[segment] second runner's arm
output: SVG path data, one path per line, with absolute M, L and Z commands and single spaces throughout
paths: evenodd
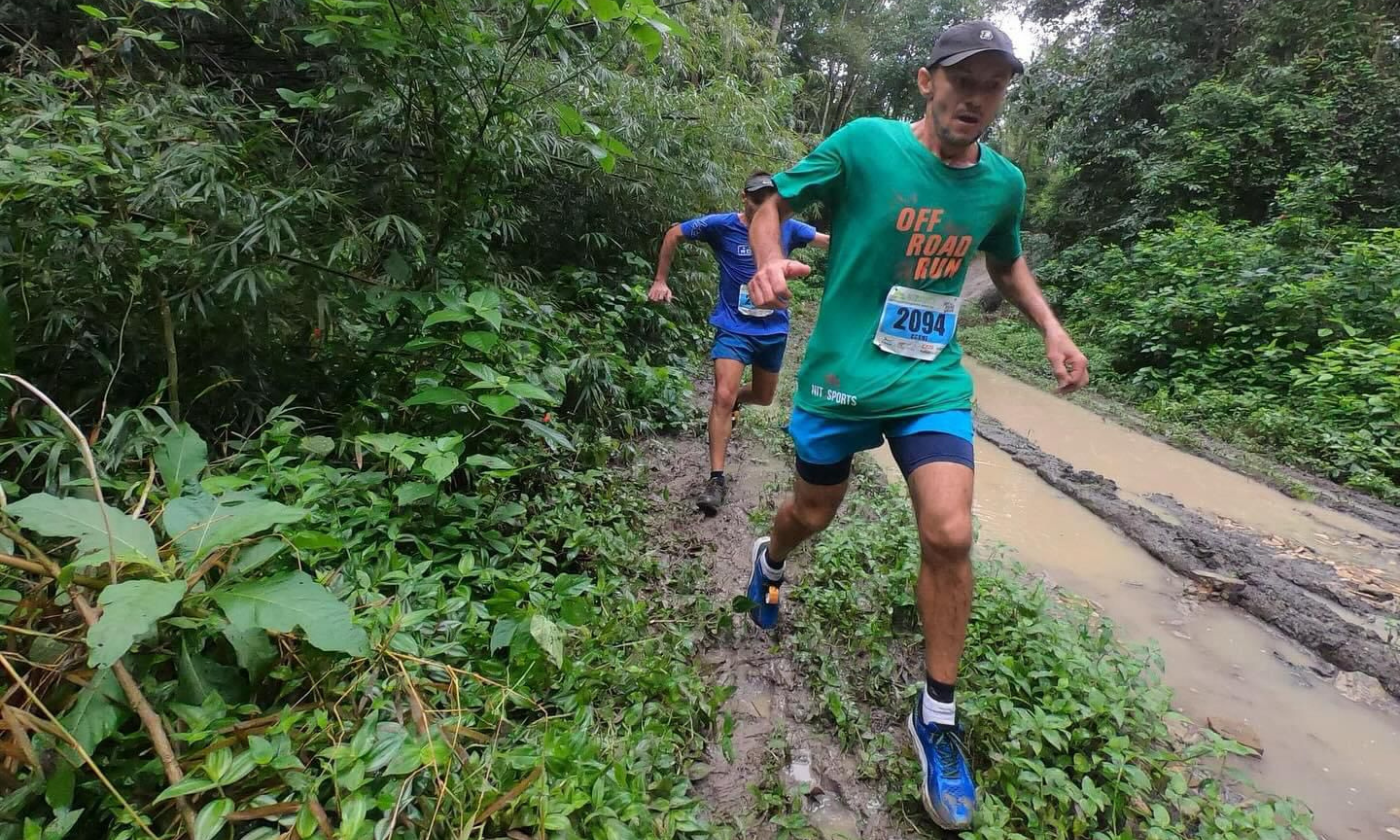
M 667 283 L 670 267 L 679 244 L 684 238 L 680 224 L 671 226 L 664 236 L 658 260 L 654 281 L 648 292 L 648 299 L 654 302 L 671 302 L 673 295 Z
M 1086 385 L 1089 378 L 1087 360 L 1068 334 L 1045 299 L 1023 255 L 1009 263 L 998 260 L 989 253 L 985 256 L 989 275 L 1001 293 L 1033 322 L 1043 335 L 1048 359 L 1056 376 L 1059 394 L 1068 394 Z

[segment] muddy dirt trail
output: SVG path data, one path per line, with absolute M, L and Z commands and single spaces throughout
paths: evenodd
M 1246 615 L 1246 608 L 1290 631 L 1289 621 L 1329 622 L 1318 636 L 1294 633 L 1336 661 L 1353 662 L 1358 657 L 1383 672 L 1388 648 L 1370 632 L 1388 604 L 1383 595 L 1396 579 L 1397 536 L 1340 513 L 1288 498 L 1263 485 L 1129 430 L 1035 388 L 974 364 L 979 408 L 996 420 L 984 424 L 977 449 L 976 511 L 980 541 L 1006 545 L 1012 557 L 1046 574 L 1063 589 L 1088 599 L 1118 626 L 1124 641 L 1158 644 L 1178 709 L 1198 723 L 1256 732 L 1264 754 L 1237 764 L 1262 791 L 1297 798 L 1313 808 L 1319 833 L 1330 838 L 1390 836 L 1400 830 L 1400 707 L 1372 677 L 1340 670 L 1275 628 Z M 1189 573 L 1198 565 L 1246 575 L 1249 586 L 1243 593 L 1218 589 L 1172 571 L 1164 560 Z M 1340 600 L 1359 605 L 1362 628 L 1346 621 Z M 894 481 L 900 477 L 885 449 L 876 454 Z M 1360 587 L 1383 594 L 1375 599 Z
M 735 693 L 724 706 L 733 726 L 726 735 L 723 722 L 708 750 L 709 773 L 698 782 L 698 793 L 708 801 L 714 821 L 735 828 L 737 838 L 767 840 L 779 830 L 750 789 L 756 786 L 765 791 L 803 790 L 801 812 L 823 840 L 897 840 L 924 836 L 912 831 L 901 816 L 888 811 L 877 788 L 858 778 L 857 763 L 821 725 L 822 707 L 801 680 L 782 629 L 772 634 L 761 633 L 740 616 L 733 617 L 733 632 L 722 632 L 701 660 L 713 683 L 735 687 Z M 760 532 L 750 519 L 753 512 L 771 510 L 777 482 L 790 476 L 790 466 L 746 435 L 742 425 L 731 444 L 726 467 L 730 493 L 718 516 L 707 518 L 697 514 L 695 502 L 708 456 L 703 433 L 651 441 L 647 459 L 654 495 L 653 532 L 663 535 L 659 555 L 678 563 L 688 557 L 702 557 L 708 571 L 704 592 L 714 603 L 727 607 L 748 582 L 751 543 Z M 791 585 L 800 585 L 801 568 L 791 571 Z
M 1335 566 L 1365 596 L 1380 606 L 1400 599 L 1400 536 L 1351 515 L 1289 497 L 1257 481 L 1119 425 L 1078 405 L 970 360 L 968 365 L 976 381 L 976 401 L 982 410 L 1049 453 L 1080 469 L 1094 472 L 1113 480 L 1128 498 L 1140 501 L 1153 494 L 1164 494 L 1205 515 L 1218 518 L 1225 527 L 1242 527 L 1272 538 L 1276 545 L 1304 559 Z

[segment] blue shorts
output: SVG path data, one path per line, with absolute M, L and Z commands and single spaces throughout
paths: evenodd
M 719 329 L 716 333 L 710 359 L 732 359 L 753 367 L 776 373 L 780 371 L 784 357 L 787 338 L 786 334 L 763 336 L 750 336 Z
M 832 485 L 842 483 L 848 478 L 854 453 L 878 447 L 885 439 L 889 440 L 892 453 L 906 478 L 920 465 L 938 461 L 957 463 L 973 468 L 973 426 L 971 410 L 955 410 L 890 419 L 844 420 L 829 418 L 795 407 L 788 428 L 797 452 L 797 473 L 811 484 Z

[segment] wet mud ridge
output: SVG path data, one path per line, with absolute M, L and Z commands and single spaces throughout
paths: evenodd
M 665 565 L 679 566 L 689 559 L 704 565 L 703 594 L 726 615 L 698 658 L 712 683 L 733 688 L 707 749 L 706 764 L 697 774 L 697 792 L 708 802 L 713 822 L 734 828 L 737 837 L 769 839 L 782 830 L 772 819 L 798 808 L 808 825 L 824 840 L 893 840 L 920 837 L 884 806 L 881 794 L 872 783 L 860 778 L 857 762 L 822 725 L 822 705 L 807 687 L 794 657 L 793 642 L 778 630 L 767 634 L 752 626 L 745 615 L 729 614 L 729 606 L 748 584 L 751 544 L 760 531 L 749 516 L 755 511 L 771 511 L 780 486 L 791 476 L 787 465 L 756 442 L 744 440 L 742 421 L 727 461 L 728 499 L 717 516 L 706 518 L 696 511 L 695 499 L 708 472 L 704 432 L 650 441 L 646 457 L 653 498 L 649 530 L 656 535 L 654 548 Z M 800 581 L 801 569 L 791 571 L 792 583 Z
M 1227 527 L 1188 508 L 1169 497 L 1157 495 L 1145 498 L 1157 511 L 1124 499 L 1113 481 L 1093 472 L 1078 470 L 980 411 L 977 418 L 978 434 L 1119 531 L 1171 569 L 1219 591 L 1226 599 L 1308 648 L 1339 669 L 1364 673 L 1377 679 L 1390 694 L 1400 699 L 1400 651 L 1379 635 L 1380 620 L 1393 615 L 1394 597 L 1389 591 L 1376 590 L 1368 595 L 1331 565 L 1302 556 L 1249 531 Z

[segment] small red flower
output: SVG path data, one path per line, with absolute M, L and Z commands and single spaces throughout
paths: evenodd
M 544 423 L 548 423 L 552 421 L 552 413 L 547 412 L 543 415 L 542 420 Z

